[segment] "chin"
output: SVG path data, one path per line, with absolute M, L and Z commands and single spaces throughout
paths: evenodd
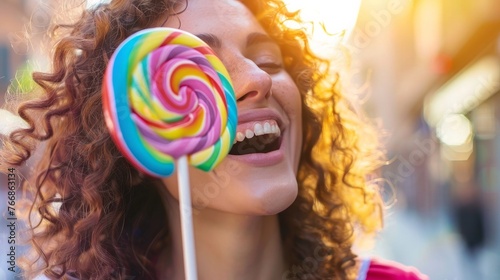
M 271 190 L 268 191 L 264 197 L 259 197 L 259 203 L 260 205 L 257 215 L 275 215 L 285 210 L 294 202 L 297 197 L 298 191 L 298 187 L 296 182 L 292 182 L 294 183 L 280 186 L 273 186 Z

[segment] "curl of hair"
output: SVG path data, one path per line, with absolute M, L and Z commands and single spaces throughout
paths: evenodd
M 154 25 L 167 14 L 172 15 L 178 1 L 136 0 L 117 0 L 84 11 L 80 19 L 73 24 L 56 25 L 57 40 L 52 59 L 52 71 L 48 73 L 34 73 L 33 77 L 43 94 L 36 99 L 20 104 L 18 114 L 29 124 L 29 128 L 14 132 L 5 141 L 1 155 L 10 165 L 20 165 L 28 159 L 38 143 L 45 141 L 45 148 L 37 167 L 33 191 L 35 199 L 30 211 L 38 215 L 39 219 L 29 220 L 32 231 L 32 244 L 38 258 L 28 263 L 26 269 L 34 275 L 42 272 L 51 279 L 58 279 L 70 275 L 82 279 L 123 279 L 132 276 L 142 279 L 155 279 L 153 258 L 161 249 L 168 245 L 169 229 L 162 227 L 166 219 L 164 208 L 156 187 L 158 181 L 141 175 L 121 156 L 111 139 L 104 122 L 101 99 L 102 78 L 108 59 L 119 44 L 134 32 Z M 340 93 L 336 76 L 330 74 L 328 61 L 320 59 L 310 51 L 305 31 L 287 28 L 284 21 L 300 21 L 297 14 L 288 12 L 280 0 L 243 0 L 244 4 L 250 9 L 267 32 L 280 43 L 286 68 L 296 83 L 302 95 L 304 137 L 298 176 L 299 196 L 290 208 L 280 214 L 281 229 L 290 268 L 287 279 L 346 279 L 354 277 L 355 256 L 351 249 L 355 230 L 370 233 L 381 227 L 381 206 L 376 189 L 368 183 L 367 177 L 380 164 L 376 133 L 351 107 Z

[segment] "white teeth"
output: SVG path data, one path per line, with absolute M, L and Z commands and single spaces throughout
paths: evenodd
M 262 125 L 260 123 L 256 123 L 254 126 L 254 134 L 257 136 L 263 135 L 264 133 L 264 129 Z
M 245 132 L 245 134 L 246 138 L 250 139 L 253 138 L 254 134 L 255 133 L 251 130 L 247 129 Z
M 241 142 L 246 138 L 250 139 L 254 137 L 254 136 L 258 136 L 266 134 L 275 134 L 280 137 L 281 133 L 281 132 L 279 128 L 276 124 L 272 124 L 272 125 L 268 122 L 264 122 L 264 124 L 259 123 L 255 123 L 253 130 L 249 129 L 247 129 L 243 132 L 237 132 L 234 142 L 234 143 Z
M 264 128 L 263 126 L 264 132 L 265 133 L 267 134 L 272 133 L 271 126 L 267 121 L 265 124 L 264 122 Z
M 281 133 L 281 132 L 278 126 L 274 125 L 271 126 L 271 131 L 272 133 L 280 135 Z
M 240 142 L 244 140 L 245 139 L 245 135 L 243 133 L 239 132 L 238 132 L 236 136 L 237 141 Z
M 243 141 L 245 139 L 245 135 L 243 133 L 239 132 L 237 132 L 234 142 L 235 143 Z

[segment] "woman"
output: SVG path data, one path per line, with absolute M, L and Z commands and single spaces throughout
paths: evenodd
M 355 233 L 372 233 L 381 226 L 381 203 L 375 188 L 366 181 L 379 163 L 375 134 L 350 108 L 337 90 L 335 77 L 325 74 L 328 62 L 321 60 L 309 51 L 306 36 L 302 31 L 286 28 L 284 20 L 299 21 L 295 14 L 287 12 L 281 0 L 176 0 L 116 0 L 85 12 L 74 25 L 59 27 L 60 33 L 53 57 L 53 70 L 49 73 L 35 73 L 34 78 L 44 92 L 39 99 L 20 105 L 19 112 L 32 128 L 16 132 L 6 141 L 4 155 L 10 165 L 20 165 L 28 158 L 38 142 L 46 142 L 34 186 L 36 195 L 32 210 L 42 218 L 33 225 L 33 246 L 40 257 L 27 268 L 34 275 L 41 273 L 50 278 L 105 279 L 184 279 L 176 178 L 154 179 L 139 173 L 121 156 L 111 140 L 103 119 L 101 96 L 102 77 L 109 57 L 121 42 L 135 32 L 148 27 L 165 26 L 179 28 L 195 34 L 210 45 L 228 69 L 235 88 L 239 118 L 237 142 L 228 156 L 213 172 L 207 173 L 194 169 L 190 170 L 192 194 L 195 211 L 193 218 L 199 279 L 347 279 L 364 278 L 368 267 L 397 272 L 381 275 L 386 279 L 407 272 L 386 264 L 374 263 L 370 267 L 358 260 L 352 250 Z M 252 139 L 259 126 L 274 126 L 273 144 L 258 145 Z M 413 274 L 406 279 L 419 279 Z

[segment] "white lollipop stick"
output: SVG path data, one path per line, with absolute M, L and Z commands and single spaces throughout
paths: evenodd
M 183 246 L 184 266 L 186 280 L 197 280 L 197 270 L 194 239 L 192 216 L 192 210 L 189 177 L 187 156 L 183 156 L 178 159 L 178 168 L 179 198 L 179 207 L 181 219 L 182 239 Z

